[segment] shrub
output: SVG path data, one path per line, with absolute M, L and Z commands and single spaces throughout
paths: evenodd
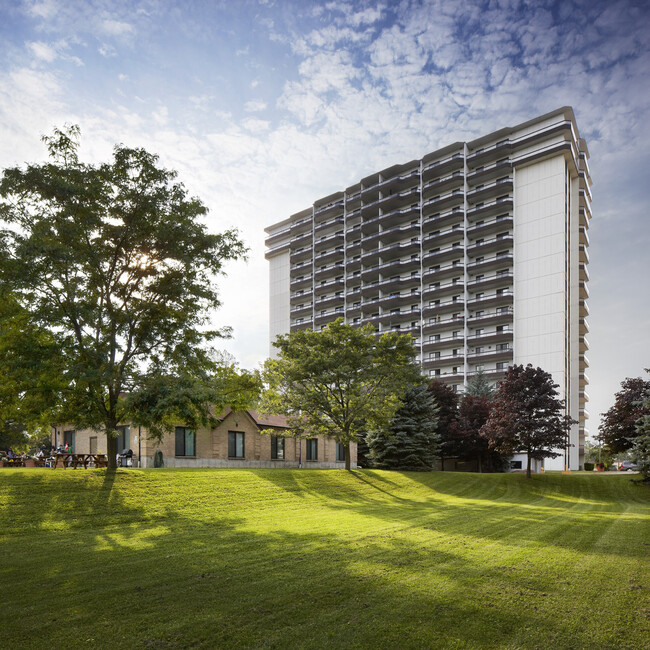
M 590 462 L 585 462 L 584 465 L 584 471 L 593 471 L 595 466 L 594 463 Z

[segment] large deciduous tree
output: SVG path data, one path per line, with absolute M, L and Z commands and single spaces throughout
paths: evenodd
M 208 210 L 199 199 L 190 196 L 172 171 L 161 168 L 157 157 L 143 150 L 116 145 L 111 163 L 93 165 L 78 160 L 78 127 L 68 127 L 44 138 L 50 153 L 50 162 L 5 169 L 0 182 L 0 279 L 3 288 L 12 292 L 19 306 L 29 314 L 29 326 L 48 333 L 65 365 L 61 375 L 67 384 L 61 395 L 60 416 L 79 427 L 91 427 L 107 432 L 109 463 L 115 464 L 116 446 L 115 427 L 130 416 L 124 393 L 136 393 L 158 376 L 182 373 L 204 377 L 212 365 L 203 344 L 225 332 L 204 329 L 209 312 L 220 305 L 214 277 L 223 272 L 223 263 L 245 255 L 245 249 L 234 229 L 211 235 L 202 221 Z
M 267 387 L 261 409 L 266 412 L 286 414 L 291 429 L 298 435 L 321 435 L 329 437 L 344 445 L 346 469 L 350 469 L 350 445 L 362 432 L 387 428 L 408 387 L 419 381 L 419 370 L 413 361 L 415 353 L 410 336 L 391 331 L 377 338 L 371 325 L 356 329 L 338 319 L 319 331 L 299 330 L 277 337 L 274 345 L 278 351 L 278 358 L 266 360 L 264 377 Z
M 634 440 L 639 434 L 636 426 L 639 419 L 650 414 L 650 408 L 644 398 L 650 391 L 650 382 L 639 378 L 626 378 L 621 384 L 621 390 L 615 394 L 615 401 L 612 407 L 602 415 L 602 419 L 599 429 L 599 437 L 602 443 L 608 447 L 614 454 L 625 452 L 633 446 Z
M 553 458 L 561 455 L 555 449 L 565 449 L 568 443 L 568 433 L 575 420 L 564 414 L 565 408 L 564 401 L 559 398 L 558 385 L 554 383 L 551 374 L 538 367 L 518 365 L 509 367 L 504 380 L 499 382 L 488 420 L 481 430 L 481 434 L 488 440 L 491 448 L 505 455 L 511 455 L 517 452 L 525 452 L 527 456 L 527 477 L 531 477 L 531 459 Z
M 369 431 L 367 439 L 373 466 L 380 469 L 388 469 L 408 471 L 432 471 L 439 452 L 439 437 L 436 432 L 438 407 L 426 386 L 416 386 L 408 389 L 404 397 L 402 406 L 397 411 L 388 430 Z

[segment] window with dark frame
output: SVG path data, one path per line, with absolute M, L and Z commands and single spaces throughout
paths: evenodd
M 228 431 L 228 458 L 245 458 L 245 432 Z
M 75 453 L 75 431 L 73 430 L 63 431 L 63 446 L 67 445 L 71 453 Z
M 345 446 L 342 444 L 337 442 L 336 445 L 336 457 L 337 461 L 341 462 L 345 461 Z
M 195 433 L 193 429 L 182 427 L 175 427 L 175 456 L 195 456 Z
M 318 440 L 314 438 L 306 440 L 306 460 L 310 461 L 314 461 L 318 460 Z
M 281 437 L 275 436 L 271 436 L 271 460 L 285 460 L 285 439 Z

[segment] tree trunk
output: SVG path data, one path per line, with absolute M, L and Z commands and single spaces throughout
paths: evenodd
M 113 470 L 117 469 L 117 438 L 115 434 L 117 423 L 114 419 L 106 423 L 107 453 L 107 461 L 108 459 L 107 467 L 109 470 Z
M 350 447 L 350 443 L 346 442 L 344 447 L 345 451 L 345 469 L 349 471 L 351 468 Z
M 478 457 L 478 469 L 479 473 L 481 473 L 483 472 L 482 467 L 482 456 L 479 452 Z
M 529 452 L 527 452 L 527 467 L 526 474 L 527 478 L 531 478 L 531 457 Z

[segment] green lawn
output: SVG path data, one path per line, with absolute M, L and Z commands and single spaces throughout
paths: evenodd
M 631 483 L 631 477 L 587 474 L 534 476 L 439 473 L 424 474 L 369 471 L 224 470 L 76 470 L 4 469 L 0 471 L 0 595 L 1 619 L 0 644 L 4 647 L 112 647 L 173 648 L 197 647 L 340 648 L 648 648 L 650 644 L 650 488 Z

